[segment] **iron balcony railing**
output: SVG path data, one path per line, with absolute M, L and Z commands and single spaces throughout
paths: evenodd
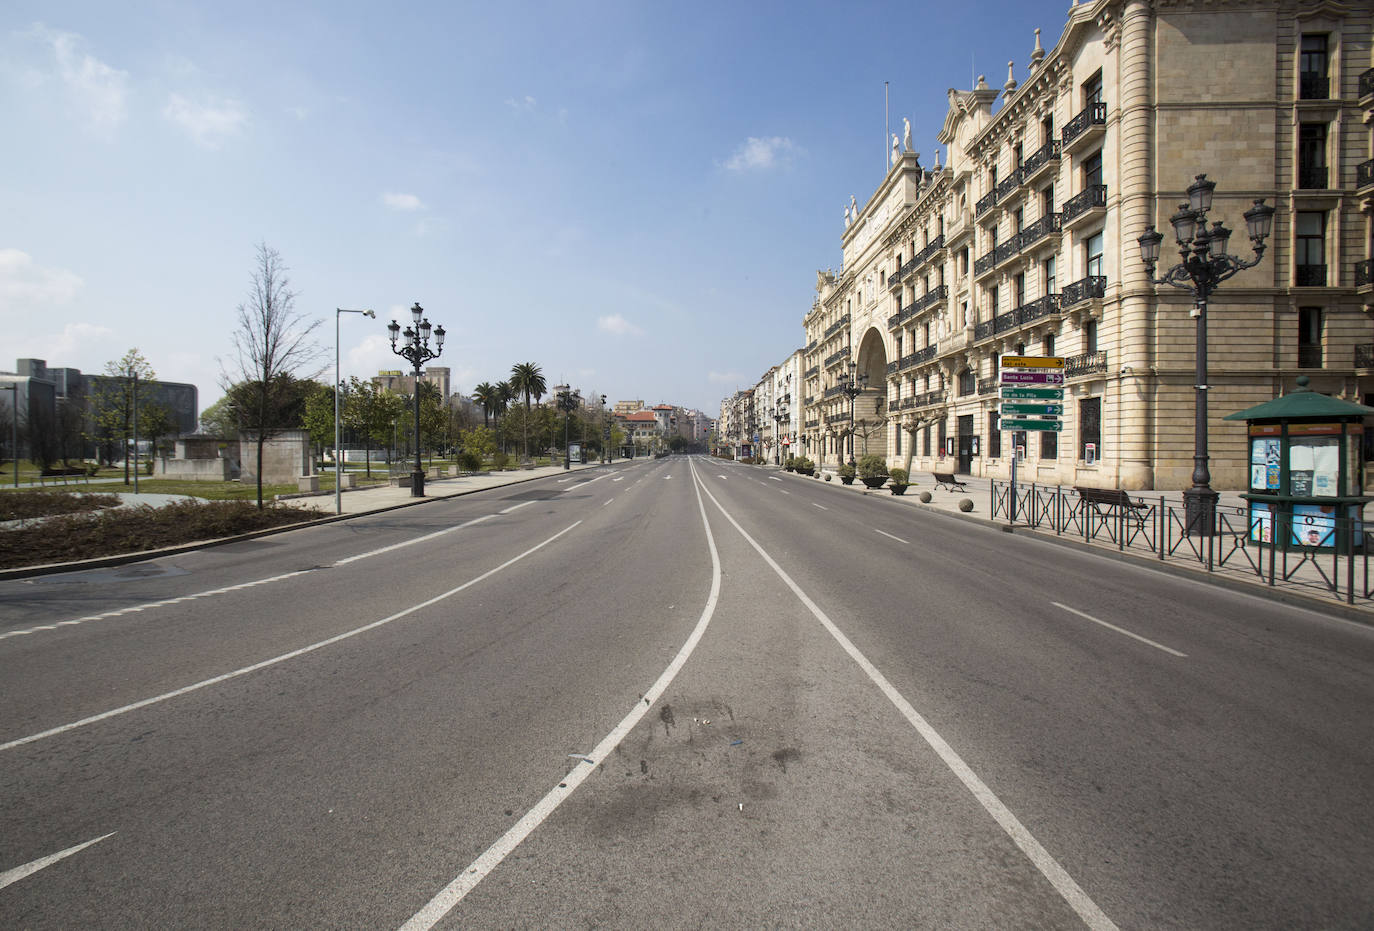
M 1059 314 L 1061 310 L 1061 295 L 1052 292 L 1022 306 L 1020 309 L 1023 313 L 1023 321 L 1027 322 Z
M 1020 252 L 1020 242 L 1019 233 L 1010 238 L 1006 241 L 997 245 L 994 250 L 994 265 L 999 265 Z
M 920 263 L 919 257 L 914 257 L 901 265 L 895 277 L 899 282 L 905 279 Z
M 819 344 L 819 340 L 812 340 L 806 348 L 806 352 L 811 352 L 815 350 Z
M 850 322 L 850 315 L 846 314 L 825 330 L 822 340 L 829 338 L 839 331 Z
M 1106 185 L 1092 185 L 1065 202 L 1062 214 L 1062 220 L 1066 222 L 1094 208 L 1106 206 L 1107 190 Z
M 996 187 L 976 202 L 975 209 L 975 217 L 981 216 L 994 206 L 997 202 L 998 198 L 998 193 Z
M 1047 236 L 1062 231 L 1062 213 L 1051 213 L 1045 215 L 1021 231 L 1018 235 L 1020 249 L 1026 249 Z
M 932 344 L 910 355 L 914 365 L 920 365 L 928 362 L 934 359 L 938 350 L 938 344 Z
M 914 407 L 915 397 L 908 397 L 899 400 L 889 405 L 890 410 L 898 411 L 910 409 Z
M 1060 159 L 1061 144 L 1059 140 L 1050 140 L 1025 160 L 1021 169 L 1022 179 L 1028 179 L 1036 175 L 1043 166 Z
M 918 408 L 932 406 L 943 403 L 945 398 L 945 389 L 936 389 L 921 394 L 915 395 L 912 399 L 912 408 Z
M 1329 99 L 1329 80 L 1326 75 L 1318 74 L 1300 74 L 1299 91 L 1299 98 L 1305 100 Z
M 1018 168 L 1012 172 L 1008 177 L 998 183 L 995 189 L 996 195 L 999 202 L 1007 198 L 1019 186 L 1021 178 L 1021 170 Z
M 825 359 L 823 364 L 823 368 L 829 369 L 835 364 L 848 358 L 848 349 L 844 349 L 832 354 Z
M 803 403 L 804 406 L 812 406 L 816 400 L 815 396 L 808 396 L 804 398 Z
M 995 334 L 993 330 L 994 320 L 988 320 L 975 323 L 974 336 L 975 342 L 985 340 Z
M 998 392 L 1000 384 L 1000 376 L 992 376 L 988 377 L 979 378 L 976 385 L 977 395 L 981 396 Z
M 1327 166 L 1300 166 L 1298 173 L 1298 189 L 1326 189 L 1328 182 L 1328 175 Z
M 1298 348 L 1298 368 L 1322 368 L 1323 362 L 1322 345 L 1304 345 L 1300 344 Z
M 1374 344 L 1362 344 L 1354 347 L 1354 368 L 1374 368 Z
M 1105 276 L 1090 276 L 1065 286 L 1061 294 L 1061 307 L 1068 307 L 1087 300 L 1104 298 L 1106 280 Z
M 1094 125 L 1105 125 L 1107 112 L 1107 106 L 1105 102 L 1096 102 L 1091 104 L 1069 121 L 1064 127 L 1061 134 L 1062 144 L 1066 146 Z
M 895 328 L 908 319 L 916 313 L 915 301 L 903 307 L 895 314 L 889 317 L 887 322 L 889 329 Z
M 996 263 L 995 249 L 975 259 L 974 266 L 974 272 L 975 276 L 980 276 L 993 268 Z
M 1358 84 L 1360 99 L 1374 94 L 1374 68 L 1370 68 L 1360 74 Z
M 1095 374 L 1105 373 L 1107 369 L 1107 353 L 1105 350 L 1087 353 L 1065 359 L 1065 372 L 1066 378 L 1072 378 Z
M 1363 287 L 1374 284 L 1374 259 L 1367 259 L 1354 264 L 1354 283 L 1357 288 Z
M 822 395 L 822 400 L 827 400 L 842 394 L 845 388 L 845 385 L 836 385 L 825 389 Z
M 1374 159 L 1370 159 L 1360 164 L 1356 167 L 1356 186 L 1358 190 L 1370 184 L 1374 184 Z
M 1323 264 L 1298 264 L 1295 269 L 1295 286 L 1306 287 L 1320 287 L 1327 285 L 1327 266 Z
M 941 285 L 906 306 L 897 314 L 888 319 L 888 328 L 895 328 L 937 302 L 943 300 L 948 297 L 948 286 Z
M 938 252 L 944 245 L 944 234 L 942 233 L 932 240 L 919 252 L 915 256 L 908 265 L 914 267 L 921 265 Z
M 804 378 L 810 378 L 819 375 L 820 370 L 820 366 L 813 366 L 804 371 Z

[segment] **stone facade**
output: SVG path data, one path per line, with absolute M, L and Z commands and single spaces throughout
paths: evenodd
M 1304 373 L 1316 390 L 1368 403 L 1374 374 L 1374 248 L 1374 162 L 1371 151 L 1374 93 L 1370 6 L 1341 0 L 1101 0 L 1073 5 L 1059 42 L 1046 52 L 1037 33 L 1027 73 L 995 90 L 982 77 L 971 91 L 951 90 L 938 150 L 926 169 L 915 152 L 899 151 L 876 193 L 846 212 L 842 271 L 820 272 L 800 362 L 801 434 L 806 454 L 832 464 L 847 456 L 851 398 L 844 390 L 851 363 L 861 391 L 853 399 L 856 450 L 882 453 L 894 464 L 1007 478 L 1017 446 L 1025 449 L 1021 480 L 1138 489 L 1186 487 L 1192 473 L 1196 328 L 1189 292 L 1150 283 L 1136 240 L 1150 224 L 1164 232 L 1194 176 L 1206 172 L 1218 185 L 1209 219 L 1237 228 L 1227 251 L 1253 258 L 1241 215 L 1260 197 L 1278 208 L 1263 260 L 1222 284 L 1208 304 L 1209 430 L 1213 486 L 1238 488 L 1246 481 L 1243 431 L 1221 417 L 1283 393 Z M 1067 357 L 1068 370 L 1063 432 L 1019 434 L 998 430 L 998 356 L 1005 353 Z M 1177 260 L 1168 236 L 1158 275 Z

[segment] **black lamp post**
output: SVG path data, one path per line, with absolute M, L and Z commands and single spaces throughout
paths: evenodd
M 854 433 L 854 410 L 856 397 L 864 391 L 868 378 L 867 373 L 857 374 L 857 366 L 854 361 L 850 360 L 845 371 L 841 374 L 839 383 L 841 392 L 849 398 L 850 405 L 849 424 L 849 465 L 853 466 L 855 462 L 853 437 Z
M 788 419 L 788 415 L 775 406 L 770 408 L 770 412 L 775 424 L 774 442 L 775 444 L 775 464 L 781 465 L 781 443 L 780 428 L 781 422 Z
M 565 470 L 570 470 L 570 462 L 569 431 L 571 414 L 577 407 L 580 402 L 580 393 L 567 388 L 557 393 L 557 402 L 559 410 L 565 412 Z
M 420 304 L 416 303 L 412 306 L 413 327 L 406 327 L 403 334 L 399 323 L 393 320 L 388 327 L 393 352 L 411 362 L 414 370 L 414 425 L 415 461 L 411 484 L 412 497 L 424 497 L 424 472 L 421 465 L 420 442 L 420 379 L 422 363 L 438 357 L 441 353 L 445 334 L 443 326 L 432 328 L 436 347 L 431 351 L 429 347 L 431 327 Z M 398 335 L 404 336 L 404 342 L 398 348 Z
M 1193 314 L 1196 319 L 1195 402 L 1195 441 L 1193 485 L 1183 492 L 1188 534 L 1211 535 L 1215 526 L 1215 510 L 1218 494 L 1209 485 L 1207 418 L 1207 302 L 1217 285 L 1238 273 L 1259 263 L 1265 250 L 1265 240 L 1271 231 L 1275 208 L 1258 199 L 1244 215 L 1254 254 L 1253 260 L 1249 261 L 1225 253 L 1231 231 L 1218 221 L 1207 227 L 1207 217 L 1216 183 L 1199 174 L 1187 190 L 1190 203 L 1182 204 L 1170 220 L 1175 232 L 1181 262 L 1168 269 L 1161 278 L 1154 275 L 1164 236 L 1151 224 L 1138 241 L 1151 283 L 1169 285 L 1192 292 L 1195 304 Z
M 607 396 L 603 394 L 601 396 L 601 403 L 603 422 L 603 462 L 610 463 L 613 459 L 610 448 L 611 432 L 609 415 L 606 409 L 606 400 Z

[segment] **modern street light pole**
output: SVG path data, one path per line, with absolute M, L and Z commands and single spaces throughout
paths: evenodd
M 849 447 L 849 465 L 855 465 L 854 452 L 854 422 L 855 400 L 863 391 L 868 379 L 867 373 L 857 374 L 857 364 L 852 359 L 847 363 L 847 368 L 840 377 L 841 392 L 848 397 L 850 403 L 848 443 Z
M 341 514 L 341 462 L 340 397 L 341 385 L 340 360 L 340 334 L 339 321 L 342 313 L 356 313 L 375 319 L 375 312 L 370 309 L 361 310 L 336 308 L 336 351 L 334 381 L 334 449 L 335 471 L 335 495 L 336 515 Z
M 415 460 L 411 483 L 411 497 L 424 497 L 424 473 L 421 463 L 420 440 L 420 367 L 423 362 L 436 358 L 441 354 L 445 333 L 443 326 L 434 327 L 435 348 L 432 352 L 429 348 L 431 326 L 419 304 L 415 303 L 412 307 L 413 326 L 405 328 L 404 335 L 405 342 L 398 349 L 397 342 L 401 327 L 394 319 L 388 326 L 393 352 L 411 362 L 414 370 L 414 426 Z
M 1207 423 L 1207 307 L 1209 296 L 1219 283 L 1261 262 L 1265 248 L 1265 240 L 1271 232 L 1275 208 L 1258 199 L 1244 215 L 1254 254 L 1254 260 L 1246 261 L 1225 252 L 1231 231 L 1218 221 L 1207 229 L 1207 213 L 1211 208 L 1215 183 L 1200 173 L 1187 189 L 1189 203 L 1181 205 L 1171 219 L 1182 261 L 1166 271 L 1162 277 L 1154 276 L 1164 236 L 1151 224 L 1138 241 L 1150 281 L 1155 284 L 1166 284 L 1192 292 L 1194 299 L 1193 315 L 1196 319 L 1195 399 L 1195 444 L 1192 486 L 1183 493 L 1188 534 L 1211 535 L 1215 527 L 1215 511 L 1218 493 L 1210 487 Z
M 19 487 L 18 444 L 18 384 L 13 383 L 0 386 L 0 390 L 6 390 L 12 392 L 12 428 L 11 447 L 13 471 L 13 483 L 15 488 Z

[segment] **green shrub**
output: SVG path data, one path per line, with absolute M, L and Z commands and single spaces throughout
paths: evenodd
M 510 456 L 506 453 L 502 451 L 497 451 L 492 455 L 493 468 L 498 471 L 506 469 L 510 461 Z
M 463 471 L 474 472 L 480 471 L 482 467 L 482 461 L 481 456 L 477 453 L 469 450 L 465 450 L 458 455 L 458 464 Z
M 889 472 L 884 458 L 875 454 L 862 456 L 858 463 L 858 475 L 865 479 L 874 479 L 888 476 Z
M 889 470 L 890 481 L 894 484 L 899 485 L 904 485 L 908 483 L 909 474 L 907 470 L 900 467 L 894 467 Z
M 852 480 L 856 474 L 855 466 L 845 463 L 838 468 L 837 473 L 841 479 L 848 479 Z

